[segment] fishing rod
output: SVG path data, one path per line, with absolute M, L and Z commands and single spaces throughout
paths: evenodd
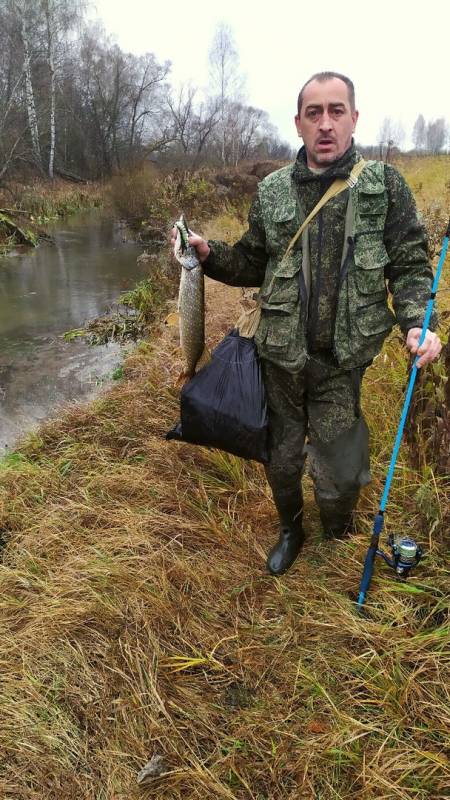
M 389 536 L 388 543 L 391 549 L 391 558 L 379 548 L 379 541 L 384 525 L 384 514 L 387 503 L 392 480 L 410 404 L 418 369 L 417 363 L 420 357 L 416 354 L 410 376 L 408 387 L 400 420 L 379 510 L 374 519 L 372 536 L 365 560 L 359 590 L 357 605 L 359 610 L 363 606 L 370 584 L 374 569 L 374 563 L 377 555 L 381 557 L 396 573 L 399 578 L 406 579 L 412 568 L 418 564 L 423 554 L 422 550 L 412 537 L 408 536 L 399 537 Z M 427 306 L 418 348 L 422 345 L 425 339 L 430 321 L 439 282 L 449 243 L 450 231 L 450 218 L 444 238 L 440 257 Z

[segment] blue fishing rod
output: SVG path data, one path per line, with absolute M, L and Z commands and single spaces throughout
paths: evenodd
M 406 580 L 412 568 L 418 564 L 423 554 L 422 550 L 411 537 L 407 536 L 396 538 L 391 534 L 388 539 L 388 543 L 391 548 L 391 558 L 379 548 L 379 541 L 384 525 L 384 514 L 388 499 L 392 480 L 409 408 L 418 369 L 417 363 L 420 357 L 416 354 L 410 376 L 408 387 L 400 420 L 379 510 L 374 519 L 373 531 L 370 544 L 366 556 L 359 591 L 357 605 L 360 610 L 363 606 L 370 584 L 374 569 L 374 563 L 377 555 L 381 557 L 396 573 L 400 577 Z M 440 257 L 427 306 L 418 347 L 424 342 L 430 321 L 439 282 L 449 243 L 450 231 L 450 219 L 444 238 Z

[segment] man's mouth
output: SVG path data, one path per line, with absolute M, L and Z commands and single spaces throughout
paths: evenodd
M 334 145 L 334 140 L 330 138 L 322 138 L 318 140 L 318 146 L 321 147 L 329 147 Z

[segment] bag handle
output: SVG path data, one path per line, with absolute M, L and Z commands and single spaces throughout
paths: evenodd
M 306 227 L 321 209 L 329 200 L 348 188 L 353 188 L 356 184 L 359 177 L 366 164 L 365 159 L 360 159 L 353 167 L 350 174 L 347 178 L 337 178 L 321 198 L 315 207 L 305 219 L 294 236 L 289 243 L 288 247 L 282 258 L 282 261 L 288 256 Z M 253 337 L 259 325 L 261 314 L 261 308 L 259 304 L 249 311 L 244 311 L 235 326 L 239 330 L 239 335 L 249 338 Z

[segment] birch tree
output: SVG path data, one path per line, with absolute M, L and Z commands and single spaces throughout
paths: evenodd
M 231 29 L 226 23 L 220 23 L 216 30 L 209 54 L 210 80 L 212 92 L 217 98 L 219 106 L 221 147 L 221 160 L 224 165 L 228 162 L 226 154 L 227 148 L 226 138 L 227 128 L 227 118 L 230 103 L 239 99 L 243 89 L 243 78 L 239 71 L 239 58 Z
M 426 129 L 426 135 L 427 151 L 433 154 L 438 154 L 444 146 L 448 137 L 448 127 L 444 118 L 440 118 L 429 122 Z
M 13 7 L 19 20 L 21 41 L 23 52 L 23 68 L 24 76 L 26 109 L 31 140 L 33 156 L 36 167 L 42 172 L 43 171 L 37 113 L 32 78 L 32 51 L 30 31 L 32 30 L 32 25 L 36 23 L 33 7 L 29 0 L 15 0 Z
M 419 150 L 424 150 L 426 143 L 426 125 L 425 120 L 422 114 L 419 114 L 415 122 L 412 133 L 412 140 L 416 149 Z

